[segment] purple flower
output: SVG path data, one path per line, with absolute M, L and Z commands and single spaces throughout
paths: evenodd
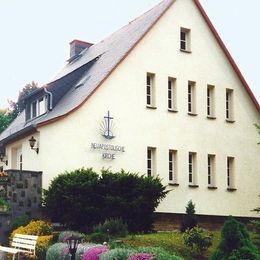
M 103 253 L 108 251 L 108 247 L 104 246 L 96 246 L 98 247 L 94 247 L 87 250 L 84 254 L 82 260 L 99 260 L 99 255 Z
M 152 258 L 153 258 L 151 254 L 145 253 L 139 253 L 128 257 L 128 260 L 152 260 Z

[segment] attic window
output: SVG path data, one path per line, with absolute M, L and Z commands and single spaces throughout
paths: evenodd
M 47 110 L 47 96 L 43 96 L 39 98 L 28 104 L 27 103 L 26 110 L 26 120 L 29 120 L 35 118 L 44 114 Z
M 187 52 L 191 52 L 191 44 L 190 29 L 182 28 L 180 28 L 180 50 L 183 51 Z

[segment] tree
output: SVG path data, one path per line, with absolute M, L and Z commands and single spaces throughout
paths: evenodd
M 99 175 L 91 169 L 81 169 L 61 174 L 53 179 L 48 189 L 44 191 L 44 203 L 46 215 L 53 221 L 62 223 L 71 228 L 85 232 L 90 230 L 99 223 L 104 223 L 106 219 L 122 219 L 123 222 L 126 223 L 130 232 L 147 231 L 152 230 L 154 211 L 158 204 L 166 195 L 166 189 L 158 178 L 146 177 L 131 173 L 127 173 L 123 171 L 115 173 L 108 171 L 104 171 Z
M 221 231 L 221 237 L 220 242 L 218 246 L 210 259 L 214 260 L 225 259 L 231 259 L 229 260 L 236 259 L 259 259 L 257 254 L 256 249 L 252 243 L 247 230 L 246 229 L 245 225 L 239 222 L 230 216 L 225 222 L 223 227 Z
M 10 114 L 7 109 L 0 109 L 0 133 L 1 133 L 9 126 L 12 121 L 12 118 Z
M 10 100 L 8 101 L 10 106 L 11 112 L 11 114 L 14 120 L 25 108 L 25 104 L 24 101 L 25 97 L 26 97 L 38 88 L 38 84 L 36 82 L 32 81 L 32 82 L 25 85 L 19 93 L 17 102 L 12 101 Z
M 193 204 L 192 200 L 190 200 L 187 205 L 186 208 L 186 215 L 184 215 L 181 225 L 181 232 L 185 232 L 187 229 L 189 230 L 196 226 L 197 224 L 197 219 L 195 213 L 195 204 Z

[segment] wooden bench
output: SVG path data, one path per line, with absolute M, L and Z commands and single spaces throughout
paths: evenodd
M 38 236 L 28 235 L 19 234 L 15 234 L 12 241 L 11 246 L 12 247 L 8 247 L 0 246 L 0 251 L 8 253 L 13 255 L 13 258 L 11 259 L 15 260 L 16 254 L 19 260 L 19 255 L 21 252 L 28 253 L 34 255 L 35 255 L 35 250 Z

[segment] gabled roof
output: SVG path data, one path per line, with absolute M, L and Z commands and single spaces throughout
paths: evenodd
M 60 92 L 54 86 L 68 82 L 68 78 L 77 71 L 82 70 L 80 69 L 87 65 L 87 70 L 81 74 L 77 81 L 70 81 L 70 88 L 67 88 L 63 96 L 59 98 L 55 108 L 42 116 L 29 122 L 25 123 L 25 113 L 22 113 L 0 136 L 0 144 L 8 141 L 27 131 L 25 130 L 35 128 L 53 122 L 65 116 L 74 111 L 84 104 L 87 100 L 127 56 L 131 51 L 151 29 L 165 12 L 166 12 L 176 0 L 164 0 L 156 6 L 117 31 L 102 41 L 96 44 L 91 46 L 80 54 L 78 58 L 72 61 L 63 68 L 54 79 L 44 87 L 51 91 Z M 201 13 L 217 41 L 220 45 L 229 61 L 242 83 L 256 107 L 259 112 L 260 110 L 259 105 L 256 99 L 224 44 L 220 38 L 198 0 L 193 0 Z

